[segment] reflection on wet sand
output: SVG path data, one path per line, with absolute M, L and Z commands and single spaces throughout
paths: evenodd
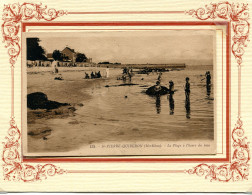
M 174 113 L 174 106 L 175 108 L 174 101 L 173 94 L 172 92 L 169 96 L 169 103 L 170 111 L 170 115 L 173 115 Z
M 156 108 L 157 114 L 160 114 L 161 112 L 161 104 L 160 95 L 157 95 L 156 98 Z
M 186 118 L 188 119 L 192 118 L 190 116 L 190 96 L 186 96 L 185 104 L 186 114 Z
M 211 94 L 211 85 L 207 85 L 206 87 L 207 97 L 209 98 Z

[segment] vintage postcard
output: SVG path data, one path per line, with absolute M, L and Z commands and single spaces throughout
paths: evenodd
M 52 2 L 43 0 L 41 2 L 5 1 L 0 3 L 0 9 L 2 17 L 2 38 L 3 42 L 0 46 L 0 53 L 2 61 L 1 82 L 1 128 L 0 139 L 2 146 L 0 187 L 2 191 L 13 192 L 71 192 L 183 192 L 251 192 L 250 148 L 249 144 L 252 138 L 249 128 L 251 124 L 251 107 L 249 103 L 251 72 L 250 19 L 249 15 L 251 6 L 249 2 L 217 1 L 150 1 L 146 0 L 134 1 L 74 1 L 70 3 L 65 0 Z
M 23 100 L 23 118 L 27 119 L 27 125 L 23 124 L 24 130 L 22 136 L 24 140 L 24 154 L 40 156 L 67 156 L 136 155 L 205 154 L 216 154 L 216 140 L 214 125 L 214 94 L 215 30 L 191 30 L 189 35 L 187 30 L 171 30 L 167 31 L 149 30 L 125 30 L 123 31 L 106 31 L 75 33 L 54 33 L 49 35 L 44 33 L 24 33 L 23 59 L 27 60 L 22 68 L 23 86 L 24 95 Z

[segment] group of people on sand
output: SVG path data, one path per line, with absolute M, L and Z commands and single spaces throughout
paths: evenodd
M 123 68 L 123 73 L 121 77 L 117 77 L 117 80 L 121 80 L 126 81 L 127 79 L 128 77 L 130 82 L 133 75 L 133 69 L 131 68 Z
M 100 78 L 102 77 L 100 71 L 94 73 L 93 70 L 90 75 L 89 77 L 89 74 L 85 72 L 85 79 L 89 79 Z
M 101 77 L 101 72 L 99 71 L 94 73 L 93 70 L 90 75 L 89 77 L 89 74 L 85 72 L 85 79 L 101 78 L 102 76 Z M 53 73 L 57 75 L 54 79 L 57 80 L 63 80 L 62 76 L 61 75 L 60 73 L 59 75 L 59 71 L 57 65 L 58 64 L 52 64 L 55 66 L 53 66 L 54 68 Z

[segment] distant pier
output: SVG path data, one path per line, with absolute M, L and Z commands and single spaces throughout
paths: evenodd
M 100 67 L 104 67 L 117 68 L 130 67 L 136 69 L 142 69 L 146 68 L 153 69 L 166 69 L 177 68 L 181 69 L 186 68 L 186 64 L 182 63 L 184 64 L 180 63 L 182 64 L 99 64 Z

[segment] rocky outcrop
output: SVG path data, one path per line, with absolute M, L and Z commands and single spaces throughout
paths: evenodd
M 47 136 L 51 135 L 52 130 L 48 127 L 43 127 L 35 128 L 35 127 L 33 128 L 28 130 L 28 135 L 33 137 L 36 138 L 43 138 Z
M 169 89 L 163 86 L 162 85 L 160 90 L 156 90 L 155 87 L 156 86 L 151 86 L 153 87 L 149 87 L 146 91 L 146 94 L 151 95 L 164 95 L 169 93 Z
M 38 109 L 47 109 L 47 110 L 59 108 L 61 106 L 66 106 L 70 104 L 65 103 L 61 103 L 54 101 L 52 101 L 48 100 L 47 95 L 41 92 L 36 92 L 27 95 L 27 107 L 33 110 Z

